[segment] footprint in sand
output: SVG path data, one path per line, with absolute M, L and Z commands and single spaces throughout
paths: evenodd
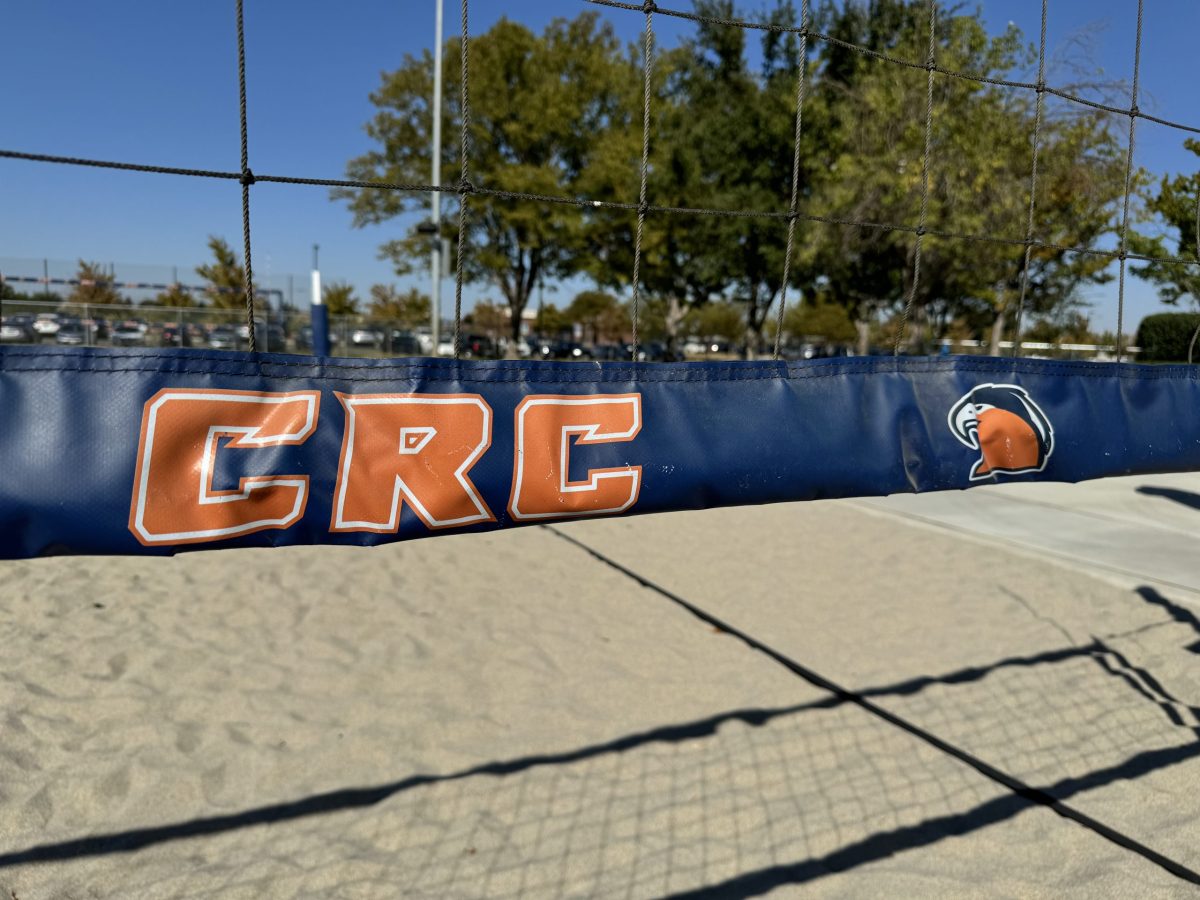
M 126 653 L 122 652 L 115 655 L 108 660 L 108 664 L 110 679 L 115 681 L 119 679 L 124 675 L 128 668 L 128 657 Z
M 179 728 L 175 743 L 176 748 L 182 753 L 191 755 L 201 742 L 202 728 L 198 723 L 188 722 L 182 724 Z

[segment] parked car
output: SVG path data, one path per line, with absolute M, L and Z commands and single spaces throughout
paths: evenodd
M 397 329 L 390 332 L 386 348 L 387 352 L 395 356 L 419 356 L 424 355 L 421 343 L 417 335 L 407 331 Z
M 38 315 L 33 324 L 34 331 L 41 337 L 52 337 L 57 334 L 60 326 L 59 317 L 57 313 L 43 313 Z
M 101 340 L 109 338 L 109 323 L 104 317 L 94 317 L 82 320 L 84 326 L 90 329 L 93 340 Z
M 88 338 L 86 326 L 78 320 L 71 319 L 61 321 L 55 335 L 55 343 L 62 345 L 81 345 L 87 343 Z
M 208 336 L 204 329 L 198 324 L 187 324 L 167 323 L 162 326 L 159 343 L 163 346 L 192 347 L 204 346 L 207 342 Z
M 639 345 L 638 356 L 638 361 L 649 362 L 674 362 L 683 360 L 682 354 L 668 350 L 664 343 L 656 341 Z M 625 351 L 626 358 L 632 358 L 632 344 L 625 344 Z
M 259 350 L 271 352 L 286 352 L 287 346 L 286 334 L 281 324 L 271 323 L 264 327 L 256 325 L 256 342 Z
M 384 336 L 381 331 L 371 328 L 357 328 L 351 333 L 350 340 L 351 345 L 358 348 L 374 348 L 379 346 L 383 341 Z
M 210 349 L 225 350 L 236 350 L 241 346 L 242 340 L 235 329 L 229 326 L 217 326 L 210 331 L 208 337 L 208 345 Z
M 461 355 L 466 358 L 492 359 L 498 356 L 495 343 L 490 337 L 470 333 L 461 339 Z
M 593 347 L 591 353 L 593 359 L 604 361 L 628 361 L 630 358 L 630 352 L 618 344 L 598 344 Z
M 534 345 L 533 354 L 534 358 L 561 360 L 585 360 L 591 358 L 591 352 L 584 346 L 576 342 L 556 340 L 554 341 L 542 341 Z
M 731 353 L 732 349 L 729 342 L 723 339 L 702 339 L 698 337 L 690 337 L 682 344 L 682 350 L 685 356 L 703 356 L 718 353 Z
M 143 346 L 145 342 L 146 327 L 143 323 L 133 320 L 126 320 L 115 325 L 111 333 L 110 341 L 113 347 Z
M 296 350 L 301 351 L 311 351 L 313 347 L 312 340 L 312 327 L 307 325 L 300 328 L 296 333 L 293 340 Z M 339 342 L 339 339 L 337 335 L 331 331 L 329 335 L 330 347 L 336 346 Z
M 39 337 L 33 326 L 33 317 L 29 315 L 17 314 L 0 319 L 0 342 L 11 343 L 32 343 L 37 341 Z

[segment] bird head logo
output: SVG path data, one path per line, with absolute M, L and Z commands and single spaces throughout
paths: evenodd
M 957 401 L 948 414 L 949 427 L 959 441 L 980 453 L 970 472 L 970 481 L 986 480 L 999 473 L 1016 474 L 1039 472 L 1045 468 L 1054 448 L 1053 428 L 1047 416 L 1030 397 L 1024 388 L 1015 385 L 989 384 L 978 385 Z

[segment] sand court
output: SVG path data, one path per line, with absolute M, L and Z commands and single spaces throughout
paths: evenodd
M 71 897 L 420 897 L 897 896 L 1186 896 L 1194 888 L 1161 861 L 1195 870 L 1200 830 L 1196 598 L 1153 585 L 1125 586 L 977 538 L 934 531 L 846 503 L 819 503 L 575 523 L 358 550 L 333 548 L 197 553 L 170 559 L 51 559 L 5 564 L 0 575 L 0 889 L 17 899 Z M 871 711 L 817 687 L 594 554 L 695 605 L 897 717 L 1116 831 L 1130 846 L 1033 802 Z

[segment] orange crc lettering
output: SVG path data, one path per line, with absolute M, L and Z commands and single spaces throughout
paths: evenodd
M 215 491 L 212 486 L 220 439 L 233 437 L 227 448 L 247 450 L 302 443 L 316 430 L 319 410 L 319 392 L 270 393 L 228 390 L 165 389 L 145 404 L 136 466 L 129 528 L 144 545 L 182 544 L 217 540 L 267 529 L 286 528 L 302 518 L 308 496 L 308 476 L 298 475 L 272 475 L 241 478 L 236 490 Z
M 365 531 L 391 533 L 398 531 L 402 497 L 428 528 L 456 527 L 495 519 L 468 476 L 470 469 L 491 444 L 492 409 L 480 396 L 471 394 L 407 394 L 347 395 L 338 393 L 346 418 L 330 531 L 338 532 Z
M 307 473 L 240 476 L 236 488 L 217 490 L 217 474 L 243 463 L 257 472 L 271 471 L 273 456 L 254 452 L 274 447 L 303 444 L 317 431 L 320 391 L 274 392 L 170 388 L 158 392 L 144 406 L 128 527 L 143 545 L 159 546 L 223 540 L 264 530 L 289 528 L 303 518 L 311 487 Z M 344 412 L 344 427 L 332 498 L 331 532 L 397 533 L 404 503 L 427 529 L 443 529 L 496 521 L 469 473 L 491 447 L 494 411 L 479 394 L 335 394 Z M 508 508 L 512 520 L 524 521 L 621 513 L 636 504 L 642 481 L 641 465 L 588 468 L 592 445 L 634 441 L 642 426 L 642 396 L 633 393 L 604 395 L 531 395 L 521 400 L 514 413 L 514 465 Z M 315 449 L 304 449 L 309 458 L 301 471 L 327 471 L 332 461 L 311 459 Z
M 515 453 L 513 482 L 509 510 L 515 520 L 526 520 L 597 515 L 623 512 L 635 504 L 640 488 L 642 468 L 632 465 L 588 470 L 586 481 L 569 481 L 572 438 L 576 446 L 631 441 L 641 429 L 641 394 L 599 396 L 529 396 L 520 403 L 515 412 Z

